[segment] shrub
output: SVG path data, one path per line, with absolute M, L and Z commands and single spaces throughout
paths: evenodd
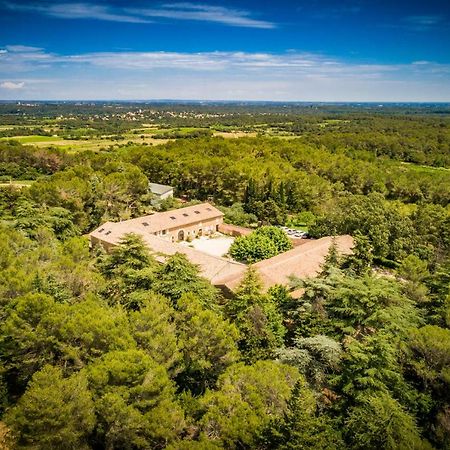
M 292 248 L 292 244 L 284 231 L 276 227 L 270 226 L 265 226 L 256 230 L 248 236 L 237 238 L 230 248 L 229 254 L 236 260 L 248 263 L 254 263 L 275 256 L 280 253 Z

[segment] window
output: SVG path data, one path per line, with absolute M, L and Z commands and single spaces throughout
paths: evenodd
M 143 224 L 146 228 L 147 227 L 149 226 L 148 222 L 142 222 L 142 226 Z
M 209 207 L 205 208 L 209 211 L 211 211 L 213 210 Z
M 166 235 L 167 231 L 168 230 L 162 230 L 162 235 Z
M 200 211 L 196 210 L 193 212 L 196 214 L 200 214 Z
M 170 219 L 175 220 L 176 220 L 176 217 L 174 216 L 170 216 Z
M 104 234 L 107 235 L 111 234 L 111 231 L 108 231 Z
M 188 217 L 189 215 L 187 213 L 183 213 L 183 216 Z
M 102 228 L 97 231 L 100 233 L 102 233 L 104 230 L 104 228 Z

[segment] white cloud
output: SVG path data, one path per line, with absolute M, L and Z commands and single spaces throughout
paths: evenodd
M 106 21 L 136 23 L 151 23 L 156 19 L 186 20 L 218 23 L 230 26 L 270 29 L 275 27 L 274 23 L 254 18 L 249 11 L 219 6 L 186 2 L 168 3 L 156 8 L 130 8 L 82 2 L 70 3 L 23 4 L 8 2 L 3 5 L 11 10 L 37 13 L 53 17 L 65 19 L 92 19 Z
M 417 15 L 415 16 L 409 16 L 405 18 L 405 22 L 406 21 L 415 25 L 433 25 L 441 21 L 442 20 L 442 16 L 438 15 Z
M 150 23 L 150 20 L 122 13 L 104 5 L 98 5 L 86 3 L 72 3 L 50 4 L 41 5 L 37 4 L 30 4 L 28 5 L 12 3 L 6 3 L 7 7 L 12 10 L 30 12 L 34 12 L 58 18 L 69 19 L 84 19 L 133 23 Z
M 7 80 L 19 79 L 25 83 L 24 89 L 13 91 L 16 99 L 18 91 L 24 99 L 109 99 L 148 99 L 155 98 L 194 99 L 342 101 L 450 101 L 450 64 L 440 64 L 430 61 L 415 61 L 408 64 L 373 64 L 349 62 L 324 55 L 291 51 L 279 54 L 240 52 L 207 52 L 193 53 L 171 52 L 104 52 L 64 55 L 49 53 L 44 50 L 30 51 L 10 51 L 0 54 L 0 77 Z M 7 46 L 11 48 L 21 49 L 26 46 Z M 6 89 L 2 94 L 3 98 L 8 97 Z M 43 83 L 38 81 L 44 79 L 51 81 Z
M 31 70 L 34 65 L 36 70 L 40 70 L 42 68 L 42 64 L 54 62 L 56 58 L 55 55 L 50 54 L 39 48 L 21 45 L 7 45 L 5 50 L 0 52 L 0 73 L 4 73 L 8 78 L 11 74 Z
M 231 26 L 240 27 L 260 28 L 267 29 L 275 28 L 275 24 L 267 21 L 252 18 L 249 11 L 241 10 L 220 6 L 215 6 L 204 4 L 199 4 L 187 2 L 166 4 L 159 8 L 129 9 L 129 13 L 155 18 L 163 18 L 181 20 L 188 20 L 209 22 L 213 22 Z
M 316 54 L 292 52 L 277 54 L 267 53 L 229 52 L 210 52 L 192 53 L 170 52 L 99 52 L 64 56 L 45 54 L 29 54 L 28 56 L 35 65 L 41 62 L 46 64 L 50 62 L 77 65 L 85 65 L 114 70 L 121 72 L 128 71 L 144 72 L 167 69 L 181 71 L 204 72 L 228 72 L 245 73 L 252 77 L 260 74 L 270 77 L 293 77 L 305 75 L 312 76 L 337 77 L 365 77 L 398 76 L 411 75 L 421 72 L 434 73 L 438 72 L 450 74 L 450 65 L 429 62 L 425 64 L 362 64 L 350 63 Z
M 415 15 L 411 16 L 406 16 L 403 20 L 407 28 L 416 31 L 426 31 L 439 25 L 443 20 L 443 16 L 439 15 Z
M 115 52 L 100 52 L 66 55 L 53 54 L 38 48 L 19 45 L 7 45 L 7 51 L 0 54 L 0 72 L 12 72 L 15 65 L 20 65 L 22 70 L 34 71 L 43 66 L 62 67 L 76 66 L 83 67 L 89 66 L 116 70 L 120 72 L 131 71 L 135 73 L 166 69 L 175 69 L 179 71 L 208 72 L 238 71 L 242 73 L 264 73 L 270 76 L 308 74 L 312 75 L 337 76 L 393 75 L 398 74 L 438 71 L 442 73 L 450 74 L 450 64 L 440 64 L 429 61 L 415 61 L 408 64 L 382 64 L 352 63 L 318 54 L 292 51 L 277 54 L 264 52 L 223 52 L 219 51 L 190 53 L 176 52 L 131 52 L 127 51 Z
M 0 83 L 0 87 L 4 89 L 11 90 L 18 90 L 24 88 L 25 84 L 24 82 L 16 82 L 7 81 Z
M 42 48 L 30 46 L 20 45 L 7 45 L 5 51 L 20 53 L 40 52 L 43 50 Z

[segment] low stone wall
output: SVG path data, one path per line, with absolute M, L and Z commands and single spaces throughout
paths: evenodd
M 229 235 L 234 237 L 245 236 L 249 235 L 254 230 L 244 227 L 228 224 L 223 223 L 219 225 L 219 232 L 223 233 L 224 234 Z
M 253 232 L 255 230 L 249 228 L 228 224 L 223 223 L 219 225 L 219 232 L 228 235 L 235 237 L 246 236 Z M 290 240 L 294 247 L 299 247 L 297 246 L 303 245 L 309 241 L 308 239 L 293 238 L 289 237 L 289 241 Z

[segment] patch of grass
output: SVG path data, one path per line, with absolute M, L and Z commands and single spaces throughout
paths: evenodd
M 232 131 L 231 132 L 221 131 L 222 132 L 217 131 L 212 134 L 215 136 L 217 136 L 225 138 L 231 138 L 252 137 L 256 137 L 257 133 L 255 132 Z
M 1 138 L 1 140 L 15 140 L 23 144 L 32 143 L 47 143 L 51 144 L 53 141 L 57 141 L 61 139 L 61 138 L 53 136 L 48 136 L 32 135 L 30 136 L 18 136 Z
M 296 225 L 288 224 L 287 226 L 292 229 L 299 230 L 297 231 L 302 231 L 308 233 L 308 226 L 304 225 Z
M 122 140 L 116 140 L 106 137 L 102 139 L 98 138 L 84 139 L 63 139 L 62 137 L 54 136 L 40 136 L 36 135 L 32 136 L 19 136 L 8 138 L 0 138 L 0 140 L 15 140 L 23 144 L 31 144 L 37 147 L 46 147 L 55 146 L 74 153 L 80 151 L 90 150 L 95 151 L 108 148 L 115 145 L 122 145 L 131 142 L 138 144 L 160 145 L 166 143 L 170 139 L 154 139 L 151 134 L 147 135 L 142 139 L 140 135 L 130 134 L 124 134 Z
M 168 134 L 172 133 L 187 134 L 191 133 L 195 131 L 204 130 L 209 130 L 209 128 L 201 127 L 180 127 L 176 128 L 171 128 L 152 130 L 153 135 L 154 134 Z
M 401 164 L 405 166 L 407 166 L 408 169 L 413 170 L 417 172 L 426 173 L 446 172 L 450 172 L 450 168 L 440 167 L 436 167 L 423 165 L 413 164 L 415 163 L 402 162 Z

